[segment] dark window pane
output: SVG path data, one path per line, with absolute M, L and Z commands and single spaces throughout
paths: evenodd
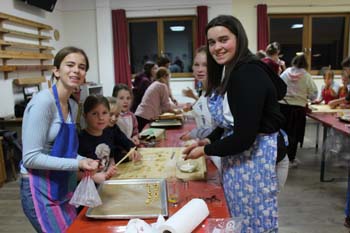
M 192 20 L 186 20 L 182 21 L 164 21 L 164 36 L 165 54 L 171 59 L 171 64 L 170 68 L 171 72 L 191 72 L 192 63 L 193 55 L 192 57 L 193 47 L 193 41 L 192 34 L 193 36 L 192 25 Z M 183 27 L 183 31 L 181 28 L 178 28 L 178 31 L 174 30 L 174 26 Z
M 149 60 L 156 61 L 157 59 L 158 40 L 157 39 L 157 22 L 133 22 L 129 24 L 129 33 L 131 66 L 132 73 L 137 73 L 142 71 L 144 63 Z
M 270 18 L 270 42 L 278 41 L 281 45 L 281 55 L 282 55 L 281 59 L 285 61 L 287 67 L 289 67 L 293 58 L 297 52 L 301 52 L 302 50 L 303 20 L 302 18 Z
M 329 66 L 330 65 L 332 69 L 341 69 L 340 64 L 343 58 L 344 44 L 344 33 L 345 17 L 322 17 L 316 18 L 312 18 L 312 66 L 312 70 L 318 70 L 325 66 Z

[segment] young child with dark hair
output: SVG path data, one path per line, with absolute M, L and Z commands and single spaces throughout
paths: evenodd
M 108 99 L 102 96 L 96 96 L 92 95 L 87 97 L 84 103 L 84 108 L 83 112 L 87 127 L 79 133 L 79 147 L 78 152 L 87 157 L 92 159 L 99 160 L 103 168 L 92 177 L 96 183 L 101 183 L 111 178 L 116 172 L 114 164 L 122 158 L 120 147 L 121 146 L 128 150 L 135 146 L 118 128 L 113 127 L 109 127 L 111 118 L 110 113 L 110 105 Z M 131 155 L 131 159 L 138 159 L 139 157 L 138 151 Z

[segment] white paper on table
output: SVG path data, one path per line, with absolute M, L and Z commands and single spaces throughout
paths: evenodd
M 205 202 L 201 199 L 193 199 L 185 205 L 166 221 L 164 223 L 164 218 L 161 216 L 158 217 L 157 222 L 152 224 L 152 227 L 144 221 L 140 219 L 131 219 L 128 223 L 125 233 L 134 233 L 138 232 L 147 233 L 163 233 L 167 232 L 176 233 L 191 233 L 209 214 L 209 210 Z
M 191 233 L 209 214 L 209 210 L 206 203 L 201 199 L 193 199 L 185 205 L 159 227 L 158 232 L 161 233 L 167 232 L 176 233 Z

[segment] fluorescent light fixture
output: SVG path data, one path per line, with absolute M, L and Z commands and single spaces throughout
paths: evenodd
M 185 26 L 170 26 L 171 31 L 176 31 L 176 32 L 180 31 L 184 31 L 185 30 Z
M 293 29 L 303 28 L 303 24 L 294 24 L 290 27 Z

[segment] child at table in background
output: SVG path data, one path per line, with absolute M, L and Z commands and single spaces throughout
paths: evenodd
M 340 108 L 350 108 L 350 92 L 348 88 L 348 91 L 346 95 L 344 96 L 339 96 L 339 98 L 331 101 L 329 103 L 330 108 L 335 108 L 338 106 L 340 106 Z M 348 57 L 344 59 L 341 64 L 343 69 L 342 78 L 342 80 L 347 77 L 348 82 L 350 79 L 350 57 Z M 348 85 L 349 87 L 349 84 Z
M 324 85 L 322 85 L 321 90 L 321 94 L 320 99 L 317 100 L 312 103 L 319 104 L 323 101 L 326 104 L 331 101 L 338 98 L 338 94 L 339 86 L 338 84 L 334 82 L 334 73 L 329 67 L 322 69 L 323 73 Z
M 170 73 L 168 69 L 164 67 L 160 67 L 156 73 L 156 77 L 153 83 L 149 86 L 144 95 L 141 102 L 137 108 L 135 113 L 138 123 L 138 128 L 141 132 L 145 125 L 154 120 L 158 119 L 159 115 L 166 112 L 174 113 L 176 114 L 180 112 L 179 110 L 175 109 L 176 106 L 171 103 L 169 99 L 169 90 L 168 86 Z
M 341 78 L 342 82 L 342 86 L 339 89 L 338 93 L 338 97 L 340 98 L 347 97 L 345 96 L 349 93 L 350 83 L 350 74 L 349 74 L 344 70 L 343 69 Z
M 113 128 L 109 127 L 110 121 L 110 109 L 109 102 L 106 97 L 100 95 L 96 96 L 92 95 L 87 97 L 84 103 L 84 110 L 83 112 L 87 127 L 79 133 L 79 147 L 78 152 L 87 157 L 92 159 L 99 160 L 103 168 L 92 176 L 93 180 L 97 183 L 102 183 L 106 180 L 110 179 L 116 172 L 115 163 L 120 159 L 116 142 L 117 142 Z M 134 154 L 130 156 L 134 159 L 138 157 Z M 130 141 L 130 148 L 134 146 Z
M 130 110 L 130 109 L 132 102 L 132 92 L 130 88 L 125 84 L 119 84 L 114 87 L 113 92 L 113 97 L 117 98 L 116 99 L 116 102 L 120 111 L 120 113 L 116 123 L 119 127 L 122 132 L 136 145 L 140 145 L 139 136 L 138 125 L 136 117 Z

